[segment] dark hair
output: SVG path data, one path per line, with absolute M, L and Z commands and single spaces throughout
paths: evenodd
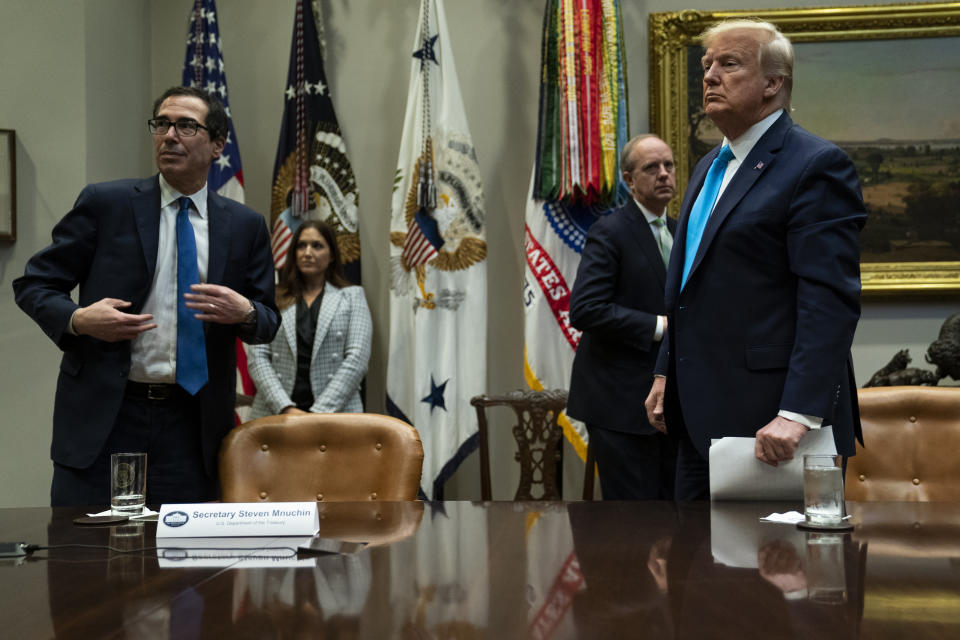
M 194 87 L 175 86 L 169 88 L 155 100 L 153 108 L 153 117 L 157 116 L 157 112 L 164 100 L 173 96 L 182 96 L 198 98 L 206 104 L 208 111 L 205 122 L 201 123 L 207 128 L 211 140 L 226 139 L 229 131 L 229 123 L 224 106 L 218 99 L 205 91 Z
M 344 276 L 340 252 L 335 233 L 329 225 L 319 220 L 306 220 L 295 230 L 290 244 L 285 262 L 279 273 L 277 291 L 277 303 L 279 308 L 285 308 L 301 297 L 305 287 L 305 283 L 296 263 L 296 249 L 303 231 L 311 228 L 317 230 L 328 244 L 330 259 L 325 275 L 325 281 L 330 283 L 339 288 L 351 285 Z

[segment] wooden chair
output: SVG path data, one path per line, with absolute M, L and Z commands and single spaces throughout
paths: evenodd
M 518 422 L 511 428 L 518 446 L 514 458 L 520 463 L 520 479 L 514 500 L 562 500 L 558 475 L 558 465 L 562 460 L 562 430 L 558 423 L 558 417 L 566 406 L 567 392 L 563 390 L 548 390 L 542 391 L 518 390 L 502 395 L 480 395 L 472 398 L 471 403 L 476 409 L 478 418 L 481 480 L 481 496 L 484 501 L 492 500 L 490 476 L 489 435 L 486 408 L 496 406 L 510 406 L 516 414 Z M 588 471 L 585 478 L 585 495 L 588 481 L 591 499 L 593 490 L 592 459 L 588 448 Z M 533 492 L 534 484 L 543 489 L 535 496 Z
M 323 414 L 267 416 L 239 425 L 225 438 L 220 451 L 220 478 L 223 502 L 294 501 L 393 501 L 416 500 L 424 456 L 422 444 L 416 429 L 404 422 L 383 414 Z
M 854 501 L 960 501 L 960 465 L 957 461 L 957 453 L 960 449 L 960 388 L 951 387 L 903 386 L 899 387 L 873 387 L 858 390 L 858 395 L 865 447 L 857 446 L 857 454 L 847 462 L 845 498 Z

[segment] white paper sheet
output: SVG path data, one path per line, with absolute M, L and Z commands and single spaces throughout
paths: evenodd
M 709 452 L 710 486 L 711 500 L 803 500 L 803 454 L 837 454 L 831 427 L 827 427 L 809 431 L 801 440 L 793 459 L 773 467 L 757 460 L 755 456 L 755 438 L 729 437 L 714 440 Z

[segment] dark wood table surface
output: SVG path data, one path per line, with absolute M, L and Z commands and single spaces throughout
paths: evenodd
M 83 509 L 0 509 L 0 540 L 47 545 L 109 545 L 115 549 L 75 547 L 36 551 L 25 559 L 0 558 L 1 638 L 17 638 L 585 638 L 960 638 L 960 503 L 847 503 L 855 529 L 847 534 L 804 533 L 789 525 L 761 523 L 758 516 L 799 508 L 793 504 L 576 502 L 572 503 L 451 502 L 435 505 L 419 503 L 321 503 L 321 536 L 369 543 L 353 553 L 309 557 L 257 552 L 258 538 L 219 559 L 159 560 L 156 550 L 118 552 L 156 546 L 155 523 L 83 528 L 71 522 Z

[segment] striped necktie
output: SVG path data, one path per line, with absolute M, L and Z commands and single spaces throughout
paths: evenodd
M 190 292 L 190 285 L 200 283 L 195 235 L 189 217 L 191 202 L 189 198 L 182 196 L 176 222 L 177 250 L 177 341 L 176 382 L 191 395 L 195 395 L 206 383 L 208 379 L 205 340 L 202 322 L 195 317 L 196 311 L 187 308 L 184 293 Z
M 701 190 L 691 210 L 687 223 L 683 273 L 682 274 L 681 289 L 685 286 L 699 246 L 707 222 L 717 200 L 719 191 L 728 163 L 734 156 L 729 145 L 724 145 L 710 167 Z

